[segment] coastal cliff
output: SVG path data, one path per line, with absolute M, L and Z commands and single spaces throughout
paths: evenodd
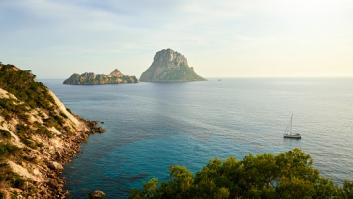
M 64 84 L 79 85 L 93 85 L 108 84 L 112 84 L 133 83 L 137 83 L 138 81 L 136 77 L 134 76 L 125 75 L 122 73 L 117 69 L 116 69 L 107 75 L 103 74 L 97 74 L 90 72 L 86 72 L 81 74 L 77 74 L 77 73 L 73 74 L 67 79 L 62 83 Z
M 63 165 L 69 161 L 79 150 L 80 144 L 86 140 L 89 134 L 100 132 L 104 132 L 102 128 L 98 126 L 96 122 L 84 120 L 72 113 L 63 104 L 45 85 L 35 80 L 35 76 L 30 71 L 22 70 L 12 65 L 4 65 L 0 63 L 0 198 L 64 198 L 67 193 L 64 187 L 64 180 L 60 175 L 63 169 Z
M 207 80 L 197 74 L 192 67 L 189 67 L 186 57 L 178 52 L 171 49 L 165 49 L 155 53 L 154 60 L 152 64 L 140 77 L 140 81 L 145 82 L 163 82 L 186 81 L 200 81 Z

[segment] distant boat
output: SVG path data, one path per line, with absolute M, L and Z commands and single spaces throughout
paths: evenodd
M 293 133 L 292 129 L 293 117 L 293 112 L 291 115 L 290 123 L 288 127 L 287 127 L 285 131 L 284 138 L 293 139 L 301 139 L 301 134 L 297 133 Z
M 218 79 L 217 81 L 222 81 L 222 79 Z

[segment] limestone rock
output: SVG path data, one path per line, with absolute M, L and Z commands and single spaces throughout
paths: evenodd
M 156 53 L 154 60 L 152 64 L 140 77 L 140 81 L 147 82 L 159 82 L 182 81 L 201 81 L 206 79 L 196 74 L 192 67 L 189 67 L 186 57 L 178 52 L 171 49 L 165 49 Z
M 51 162 L 49 162 L 48 167 L 53 170 L 60 171 L 64 170 L 63 169 L 63 167 L 60 163 L 53 161 Z
M 118 77 L 122 77 L 125 75 L 117 69 L 116 69 L 110 73 L 111 76 Z
M 136 77 L 134 76 L 125 75 L 118 70 L 116 69 L 109 74 L 110 75 L 100 74 L 96 74 L 92 72 L 87 72 L 80 74 L 75 73 L 63 82 L 63 84 L 82 85 L 90 85 L 107 84 L 111 84 L 132 83 L 137 83 L 138 81 Z
M 94 191 L 89 194 L 90 199 L 103 199 L 104 198 L 106 194 L 102 191 L 98 190 Z
M 64 186 L 64 180 L 61 174 L 63 170 L 63 165 L 73 158 L 80 148 L 80 144 L 86 140 L 90 134 L 104 131 L 97 122 L 84 120 L 67 109 L 57 96 L 42 83 L 36 81 L 35 76 L 28 70 L 21 70 L 13 65 L 0 63 L 0 99 L 1 103 L 0 120 L 0 148 L 5 149 L 5 155 L 0 154 L 0 175 L 4 174 L 8 177 L 1 179 L 0 198 L 10 196 L 18 198 L 65 198 L 67 191 Z M 118 71 L 114 71 L 110 76 L 118 79 L 122 74 Z

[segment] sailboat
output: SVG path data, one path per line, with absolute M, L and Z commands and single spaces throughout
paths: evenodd
M 291 115 L 290 123 L 288 127 L 287 127 L 285 131 L 284 138 L 295 139 L 301 139 L 301 134 L 297 133 L 293 133 L 292 131 L 293 117 L 293 112 Z

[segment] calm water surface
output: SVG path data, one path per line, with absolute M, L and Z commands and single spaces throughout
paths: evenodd
M 79 86 L 62 85 L 60 80 L 48 80 L 44 81 L 72 111 L 87 119 L 103 121 L 107 133 L 91 136 L 86 144 L 82 145 L 81 154 L 65 167 L 64 174 L 72 198 L 86 198 L 90 191 L 100 189 L 107 193 L 108 198 L 127 198 L 128 191 L 132 188 L 141 187 L 142 183 L 155 176 L 162 180 L 168 179 L 168 166 L 175 164 L 186 165 L 191 171 L 197 171 L 212 158 L 217 157 L 224 158 L 231 155 L 241 158 L 248 153 L 279 153 L 297 147 L 312 155 L 315 164 L 323 174 L 337 182 L 341 182 L 345 179 L 353 179 L 353 79 L 225 79 L 218 81 L 211 79 L 210 81 L 200 82 L 159 84 L 155 83 L 144 83 L 123 85 Z M 294 113 L 294 131 L 302 133 L 303 139 L 299 141 L 282 139 L 282 134 L 288 123 L 291 111 Z

